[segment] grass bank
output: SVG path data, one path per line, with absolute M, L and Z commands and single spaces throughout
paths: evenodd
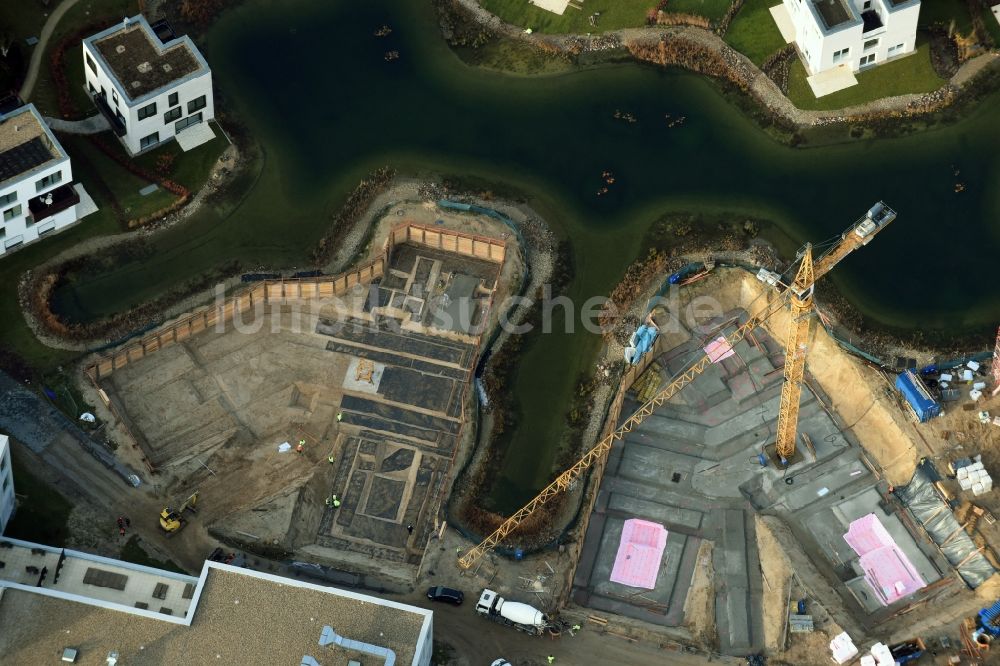
M 68 521 L 72 506 L 68 500 L 39 478 L 32 474 L 29 464 L 12 450 L 11 455 L 14 481 L 18 504 L 16 515 L 10 522 L 4 532 L 5 536 L 57 547 L 63 547 L 69 535 Z
M 788 97 L 799 109 L 812 110 L 835 110 L 869 102 L 884 97 L 931 92 L 941 87 L 946 81 L 938 76 L 931 65 L 929 44 L 925 42 L 911 55 L 856 74 L 858 84 L 838 92 L 816 99 L 808 83 L 806 71 L 801 61 L 796 59 L 789 72 Z

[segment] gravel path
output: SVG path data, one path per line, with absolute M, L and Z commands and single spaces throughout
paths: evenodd
M 98 113 L 93 116 L 82 120 L 72 121 L 49 117 L 45 117 L 46 122 L 53 131 L 71 134 L 86 135 L 95 134 L 110 130 L 111 126 L 107 119 L 102 114 Z

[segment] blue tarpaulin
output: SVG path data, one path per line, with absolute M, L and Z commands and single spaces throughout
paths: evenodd
M 642 324 L 633 335 L 631 341 L 631 345 L 635 350 L 629 361 L 633 365 L 637 363 L 641 357 L 651 349 L 658 335 L 658 329 L 654 326 L 647 324 Z
M 922 423 L 940 414 L 941 410 L 940 404 L 932 397 L 924 385 L 914 372 L 907 370 L 898 375 L 895 384 L 916 414 Z

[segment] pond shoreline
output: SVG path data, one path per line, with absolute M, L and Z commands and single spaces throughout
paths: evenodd
M 1000 87 L 1000 53 L 986 52 L 962 64 L 957 73 L 939 89 L 928 93 L 903 95 L 883 98 L 859 105 L 835 110 L 803 110 L 795 106 L 774 81 L 744 55 L 731 47 L 710 29 L 691 25 L 652 26 L 611 31 L 597 35 L 560 34 L 556 35 L 529 34 L 484 9 L 477 0 L 438 0 L 436 4 L 442 17 L 442 33 L 451 46 L 466 40 L 455 36 L 454 19 L 448 20 L 448 13 L 462 12 L 498 39 L 527 44 L 549 58 L 571 58 L 586 54 L 621 59 L 623 50 L 631 60 L 663 66 L 674 66 L 713 78 L 733 87 L 751 103 L 742 105 L 761 126 L 779 125 L 784 135 L 778 138 L 795 146 L 803 141 L 801 131 L 819 127 L 861 125 L 877 125 L 887 120 L 896 121 L 929 118 L 946 110 L 959 111 L 979 95 Z

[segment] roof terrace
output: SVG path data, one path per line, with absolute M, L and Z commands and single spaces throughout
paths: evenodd
M 846 0 L 813 0 L 813 4 L 824 23 L 827 29 L 831 29 L 854 20 L 854 15 Z
M 199 578 L 172 573 L 75 551 L 39 545 L 3 537 L 0 541 L 0 588 L 5 582 L 59 592 L 126 607 L 146 610 L 168 616 L 183 618 L 188 613 Z
M 109 68 L 129 99 L 137 99 L 203 69 L 203 60 L 186 37 L 162 43 L 145 20 L 130 19 L 117 27 L 89 39 Z

